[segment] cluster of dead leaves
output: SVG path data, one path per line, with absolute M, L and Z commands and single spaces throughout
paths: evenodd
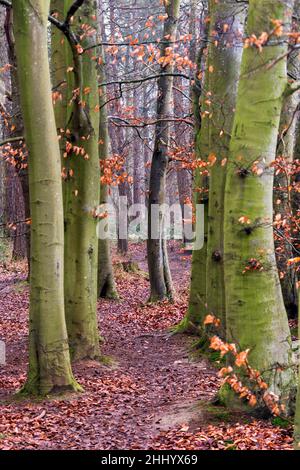
M 292 450 L 292 433 L 291 429 L 283 429 L 278 427 L 272 426 L 267 422 L 254 420 L 249 423 L 243 423 L 211 425 L 201 427 L 192 433 L 187 431 L 185 427 L 162 433 L 156 437 L 151 446 L 152 449 L 168 450 L 172 449 L 181 450 L 276 450 Z

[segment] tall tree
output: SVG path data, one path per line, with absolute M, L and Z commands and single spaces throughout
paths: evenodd
M 298 385 L 295 414 L 294 431 L 294 449 L 296 450 L 300 450 L 300 372 L 299 370 Z M 298 311 L 300 315 L 300 287 L 298 287 Z M 300 322 L 298 326 L 300 332 Z M 299 314 L 298 317 L 299 319 Z
M 49 8 L 49 0 L 13 0 L 13 24 L 18 68 L 19 86 L 26 138 L 29 154 L 30 205 L 32 218 L 32 258 L 30 282 L 30 325 L 29 370 L 27 381 L 24 388 L 24 392 L 44 395 L 53 392 L 79 389 L 73 377 L 71 369 L 67 334 L 64 313 L 63 272 L 63 207 L 61 183 L 60 155 L 55 126 L 55 121 L 51 97 L 51 87 L 48 57 L 47 28 Z
M 63 32 L 54 25 L 52 25 L 51 30 L 51 72 L 53 95 L 54 109 L 56 122 L 57 132 L 59 136 L 62 155 L 63 155 L 65 144 L 64 134 L 66 129 L 67 121 L 67 56 L 66 52 L 69 46 Z M 63 23 L 65 18 L 64 1 L 60 0 L 51 0 L 50 5 L 51 14 L 59 21 Z M 64 161 L 62 157 L 62 166 Z
M 190 169 L 186 167 L 187 165 L 181 162 L 176 170 L 177 180 L 178 196 L 182 214 L 182 220 L 184 220 L 185 214 L 185 205 L 191 200 L 192 192 L 192 181 Z M 187 125 L 183 126 L 175 123 L 174 129 L 175 133 L 176 145 L 182 147 L 186 151 L 188 150 L 191 139 L 191 132 Z M 174 86 L 174 109 L 178 111 L 176 112 L 177 116 L 184 111 L 185 105 L 184 98 L 182 90 L 183 86 L 182 79 L 178 78 L 175 82 L 176 86 Z M 185 236 L 184 229 L 183 231 L 183 242 L 184 244 L 188 241 Z
M 208 121 L 209 146 L 210 174 L 209 180 L 207 258 L 206 265 L 206 303 L 208 310 L 214 312 L 222 321 L 225 327 L 225 299 L 224 260 L 224 198 L 228 151 L 229 147 L 236 99 L 237 86 L 239 78 L 242 50 L 242 38 L 247 7 L 238 5 L 235 0 L 222 0 L 218 2 L 210 1 L 211 35 L 208 57 L 208 87 L 203 90 L 208 112 L 203 115 L 203 119 Z
M 65 2 L 65 23 L 72 35 L 67 52 L 68 57 L 67 64 L 71 71 L 68 75 L 68 102 L 73 103 L 68 109 L 66 130 L 67 138 L 65 158 L 64 180 L 65 238 L 65 301 L 66 317 L 71 353 L 73 360 L 89 358 L 95 359 L 100 357 L 99 338 L 97 319 L 97 281 L 98 259 L 98 241 L 96 231 L 96 209 L 99 205 L 100 191 L 100 172 L 98 147 L 99 135 L 99 103 L 97 73 L 94 49 L 88 47 L 96 45 L 96 3 L 92 0 L 76 2 L 69 0 Z M 76 3 L 83 6 L 73 12 Z M 73 17 L 72 27 L 69 23 Z
M 204 247 L 200 250 L 196 250 L 193 254 L 191 289 L 189 308 L 187 315 L 181 327 L 189 329 L 201 324 L 208 309 L 216 313 L 220 318 L 225 319 L 225 290 L 223 260 L 223 228 L 224 196 L 226 169 L 226 159 L 229 145 L 241 58 L 241 45 L 243 26 L 247 7 L 242 7 L 231 0 L 223 0 L 219 2 L 209 1 L 209 17 L 210 21 L 209 36 L 210 40 L 208 50 L 205 77 L 200 106 L 201 114 L 201 128 L 196 139 L 198 156 L 209 164 L 209 179 L 196 173 L 196 189 L 199 193 L 196 202 L 204 204 L 205 216 L 205 234 Z
M 204 204 L 205 216 L 205 234 L 204 247 L 200 250 L 196 250 L 193 254 L 191 289 L 189 308 L 187 315 L 181 325 L 181 329 L 195 330 L 195 326 L 201 325 L 208 309 L 216 314 L 225 324 L 225 290 L 223 256 L 224 233 L 223 228 L 225 179 L 226 175 L 226 162 L 228 153 L 240 67 L 242 48 L 242 36 L 246 12 L 246 6 L 237 5 L 234 0 L 222 0 L 216 3 L 212 0 L 209 4 L 209 17 L 210 21 L 209 34 L 210 39 L 200 107 L 201 115 L 201 129 L 198 133 L 197 144 L 197 155 L 209 164 L 209 179 L 196 173 L 196 191 L 200 191 L 196 202 Z
M 225 193 L 225 220 L 224 224 L 225 240 L 226 317 L 228 340 L 237 342 L 242 349 L 250 348 L 249 360 L 252 366 L 263 372 L 271 390 L 286 399 L 294 382 L 295 377 L 292 367 L 292 357 L 290 332 L 282 296 L 275 258 L 272 224 L 273 210 L 272 204 L 273 178 L 272 162 L 275 157 L 278 131 L 283 99 L 292 87 L 287 85 L 287 43 L 284 39 L 283 25 L 290 29 L 293 4 L 292 0 L 250 0 L 247 28 L 248 39 L 243 54 L 236 109 L 230 146 L 228 169 Z
M 144 157 L 141 143 L 142 143 L 140 136 L 136 133 L 134 128 L 133 143 L 133 158 L 134 162 L 133 167 L 133 204 L 144 204 L 145 200 L 144 190 L 145 178 L 145 172 Z M 133 106 L 135 111 L 138 116 L 139 114 L 139 94 L 134 93 L 133 98 Z
M 150 170 L 149 166 L 150 162 L 149 160 L 152 155 L 151 149 L 149 145 L 149 127 L 145 127 L 145 133 L 143 149 L 143 156 L 145 171 L 144 183 L 145 201 L 146 206 L 148 207 L 149 184 L 150 178 Z M 149 117 L 149 111 L 151 100 L 149 105 L 149 94 L 151 93 L 146 84 L 143 91 L 142 111 L 145 121 L 147 121 Z
M 300 108 L 299 102 L 300 94 L 300 90 L 286 97 L 283 103 L 279 132 L 277 150 L 277 157 L 283 167 L 281 171 L 275 175 L 274 188 L 275 221 L 280 214 L 279 227 L 275 227 L 275 243 L 278 269 L 283 275 L 280 280 L 285 304 L 289 315 L 295 316 L 297 309 L 297 300 L 296 277 L 295 266 L 286 264 L 288 260 L 293 257 L 293 246 L 294 230 L 292 218 L 293 218 L 293 204 L 294 194 L 292 190 L 292 181 L 289 173 L 289 169 L 295 157 L 297 119 L 299 114 Z M 293 50 L 294 46 L 291 43 L 288 58 L 288 77 L 292 80 L 300 80 L 300 59 L 298 50 Z M 294 33 L 299 32 L 300 18 L 300 0 L 295 0 L 292 29 Z M 281 225 L 284 220 L 285 226 Z
M 98 243 L 98 296 L 113 299 L 117 299 L 118 295 L 114 277 L 112 262 L 110 240 L 107 238 L 99 238 Z M 109 133 L 108 129 L 107 100 L 106 86 L 101 86 L 99 92 L 100 119 L 99 126 L 99 158 L 103 165 L 104 166 L 109 154 Z M 98 74 L 99 84 L 102 84 L 106 82 L 105 63 L 105 54 L 102 44 L 99 48 L 99 54 L 100 62 L 98 66 Z M 108 202 L 108 188 L 105 183 L 101 183 L 100 188 L 100 208 Z M 100 39 L 100 43 L 104 36 L 103 31 L 103 24 L 101 24 Z
M 10 144 L 13 152 L 15 152 L 14 163 L 14 168 L 8 169 L 8 173 L 12 178 L 11 190 L 14 194 L 12 202 L 13 209 L 12 214 L 12 221 L 18 221 L 14 235 L 13 257 L 19 257 L 23 258 L 27 257 L 29 271 L 30 269 L 30 227 L 25 223 L 18 223 L 30 218 L 28 173 L 26 152 L 24 148 L 24 142 L 20 140 Z M 8 58 L 10 64 L 11 102 L 10 137 L 15 138 L 19 136 L 23 136 L 24 128 L 21 111 L 19 90 L 18 90 L 17 67 L 15 49 L 15 41 L 13 31 L 13 12 L 11 8 L 7 8 L 5 23 L 5 31 L 7 44 Z
M 160 54 L 161 58 L 166 58 L 166 63 L 162 62 L 160 74 L 158 81 L 157 104 L 157 123 L 155 129 L 155 138 L 150 177 L 149 192 L 148 228 L 147 251 L 150 283 L 151 289 L 150 300 L 155 301 L 173 297 L 173 288 L 168 259 L 167 246 L 166 241 L 163 236 L 164 219 L 163 214 L 159 214 L 158 221 L 154 220 L 153 211 L 154 205 L 160 205 L 165 203 L 166 194 L 166 177 L 168 162 L 168 148 L 170 133 L 170 127 L 167 119 L 171 117 L 172 101 L 172 95 L 173 77 L 169 74 L 172 74 L 174 68 L 172 59 L 173 43 L 175 41 L 180 5 L 180 0 L 172 0 L 164 2 L 167 16 L 164 23 L 163 34 L 163 40 L 161 41 Z M 152 234 L 153 225 L 156 225 L 158 233 Z
M 194 176 L 194 204 L 202 204 L 204 207 L 204 224 L 202 228 L 196 225 L 195 230 L 204 230 L 203 245 L 202 249 L 194 249 L 192 256 L 191 281 L 189 303 L 187 312 L 185 316 L 178 326 L 176 331 L 183 332 L 198 333 L 207 312 L 206 307 L 206 275 L 207 253 L 208 206 L 208 181 L 207 172 L 204 170 L 200 168 L 196 168 Z M 202 88 L 209 88 L 209 77 L 208 64 L 209 56 L 207 56 L 206 63 L 207 72 L 205 76 L 206 83 L 202 84 L 202 69 L 204 58 L 204 52 L 211 28 L 207 26 L 203 32 L 203 38 L 198 49 L 196 62 L 197 68 L 193 90 L 193 108 L 195 119 L 195 149 L 196 159 L 199 161 L 207 159 L 209 154 L 209 119 L 202 118 L 210 113 L 208 103 Z M 205 24 L 209 25 L 209 21 Z
M 128 154 L 127 128 L 111 126 L 110 129 L 112 153 L 120 158 L 127 158 Z M 109 12 L 110 40 L 113 44 L 120 33 L 119 26 L 120 16 L 117 15 L 118 9 L 115 0 L 109 0 Z M 125 255 L 128 251 L 128 233 L 126 228 L 127 226 L 120 230 L 120 224 L 118 224 L 118 251 Z M 114 99 L 111 104 L 111 107 L 113 115 L 117 115 L 121 113 L 122 107 L 127 105 L 128 93 L 121 93 L 120 100 Z M 128 196 L 128 183 L 126 180 L 122 181 L 120 179 L 118 186 L 118 202 L 122 197 L 124 206 L 126 203 L 126 210 L 128 207 L 128 201 L 124 199 Z M 118 77 L 117 57 L 111 62 L 111 71 L 113 77 Z M 124 57 L 124 68 L 126 73 L 128 69 L 129 59 L 129 50 L 126 50 L 126 53 Z M 118 87 L 116 84 L 113 88 L 115 98 L 119 95 Z M 119 204 L 118 211 L 119 219 L 122 211 L 121 204 Z M 124 222 L 128 223 L 128 218 L 124 217 Z

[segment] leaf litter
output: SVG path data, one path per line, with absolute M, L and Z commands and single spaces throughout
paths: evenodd
M 191 354 L 194 338 L 183 335 L 172 335 L 169 328 L 181 320 L 187 308 L 190 261 L 174 242 L 170 247 L 170 259 L 177 295 L 175 303 L 162 302 L 155 305 L 146 303 L 149 293 L 149 282 L 143 273 L 146 269 L 145 248 L 142 244 L 130 246 L 130 257 L 138 263 L 141 272 L 126 273 L 117 268 L 116 279 L 121 301 L 100 300 L 98 304 L 99 324 L 104 341 L 102 348 L 103 354 L 113 359 L 113 367 L 91 361 L 73 365 L 75 376 L 84 389 L 83 394 L 52 398 L 48 400 L 14 400 L 13 395 L 26 380 L 27 362 L 28 309 L 28 289 L 24 264 L 14 262 L 0 266 L 0 328 L 0 339 L 6 341 L 7 355 L 7 364 L 0 367 L 0 449 L 98 449 L 102 450 L 125 449 L 250 450 L 264 449 L 273 450 L 292 450 L 292 429 L 275 426 L 268 420 L 261 420 L 248 417 L 246 421 L 237 416 L 215 419 L 205 412 L 216 394 L 220 381 L 216 370 L 205 358 L 195 359 Z M 114 264 L 119 265 L 120 257 L 114 253 Z

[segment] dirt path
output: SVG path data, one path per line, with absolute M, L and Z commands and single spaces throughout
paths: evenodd
M 125 407 L 121 416 L 121 421 L 126 430 L 126 439 L 121 443 L 122 449 L 137 445 L 142 448 L 149 448 L 152 438 L 161 430 L 167 430 L 179 425 L 190 425 L 197 420 L 197 413 L 195 407 L 198 399 L 207 400 L 213 397 L 217 381 L 215 372 L 208 367 L 205 361 L 192 361 L 188 350 L 191 343 L 187 338 L 180 336 L 171 336 L 167 333 L 156 332 L 147 334 L 135 335 L 131 333 L 125 327 L 125 336 L 118 336 L 118 341 L 112 349 L 112 341 L 107 348 L 107 352 L 113 354 L 119 361 L 119 371 L 128 375 L 141 390 L 138 399 L 125 401 Z M 123 406 L 122 397 L 119 405 Z
M 191 339 L 183 336 L 170 335 L 168 328 L 182 318 L 186 307 L 186 298 L 190 260 L 186 258 L 174 247 L 171 251 L 171 264 L 178 291 L 178 300 L 173 305 L 166 303 L 153 306 L 146 305 L 149 289 L 147 277 L 137 274 L 117 273 L 117 281 L 121 298 L 119 302 L 99 301 L 99 315 L 101 331 L 105 338 L 102 352 L 114 360 L 115 366 L 106 367 L 93 362 L 78 364 L 74 368 L 76 376 L 86 390 L 81 396 L 35 403 L 16 403 L 4 402 L 1 407 L 0 424 L 0 448 L 74 449 L 78 448 L 111 449 L 150 448 L 152 439 L 161 431 L 195 420 L 195 401 L 200 400 L 209 400 L 215 391 L 217 382 L 216 373 L 203 361 L 197 362 L 190 360 Z M 20 272 L 12 273 L 3 271 L 0 278 L 3 291 L 1 298 L 1 337 L 7 342 L 7 366 L 0 368 L 0 379 L 1 397 L 5 399 L 19 387 L 25 379 L 27 355 L 26 351 L 27 337 L 28 290 L 24 285 L 24 274 Z M 144 251 L 136 249 L 132 257 L 143 271 L 146 267 Z

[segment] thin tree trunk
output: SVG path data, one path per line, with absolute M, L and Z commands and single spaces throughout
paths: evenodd
M 15 48 L 15 41 L 13 31 L 13 9 L 7 9 L 5 24 L 5 30 L 8 47 L 8 58 L 11 65 L 10 71 L 11 87 L 11 91 L 12 121 L 10 125 L 11 130 L 10 135 L 12 137 L 21 136 L 25 133 L 21 111 L 20 99 L 18 87 L 17 68 Z M 11 144 L 14 149 L 18 151 L 15 164 L 15 173 L 18 178 L 15 178 L 14 184 L 15 192 L 14 203 L 15 211 L 14 220 L 17 221 L 30 219 L 29 187 L 27 162 L 26 153 L 23 142 L 19 143 Z M 18 223 L 14 237 L 13 258 L 27 258 L 28 266 L 28 273 L 30 273 L 30 230 L 29 225 L 25 223 L 21 224 Z
M 30 282 L 30 318 L 29 373 L 23 392 L 44 395 L 62 391 L 79 389 L 72 374 L 64 312 L 63 279 L 63 208 L 61 184 L 60 156 L 55 127 L 55 122 L 51 98 L 51 90 L 47 38 L 47 18 L 49 11 L 49 0 L 13 0 L 14 24 L 20 95 L 29 157 L 30 200 L 32 219 L 32 258 Z
M 145 129 L 145 136 L 143 148 L 143 158 L 145 170 L 144 183 L 145 203 L 148 208 L 149 196 L 149 191 L 150 171 L 150 167 L 151 162 L 149 160 L 151 157 L 151 150 L 149 147 L 150 140 L 149 137 L 149 131 L 147 126 Z M 150 93 L 146 84 L 144 88 L 143 99 L 142 111 L 145 121 L 147 122 L 149 115 L 149 107 L 148 94 Z
M 10 231 L 10 235 L 13 241 L 12 259 L 17 260 L 26 258 L 26 243 L 25 230 L 27 230 L 27 226 L 25 222 L 25 215 L 22 188 L 15 167 L 11 163 L 7 163 L 6 174 L 6 211 L 7 223 L 13 227 Z
M 192 198 L 192 180 L 190 170 L 183 165 L 179 164 L 176 169 L 178 193 L 179 201 L 181 208 L 182 216 L 182 220 L 184 220 L 185 214 L 184 210 L 185 206 Z M 181 126 L 175 124 L 175 131 L 176 145 L 184 148 L 188 148 L 191 141 L 192 137 L 190 130 L 186 128 L 183 130 Z M 182 81 L 180 78 L 176 80 L 177 89 L 174 87 L 174 109 L 177 110 L 177 116 L 179 112 L 183 112 L 185 103 L 184 102 L 183 95 L 177 90 L 182 88 Z M 183 230 L 182 238 L 184 245 L 188 243 L 188 241 L 185 237 L 185 231 Z M 195 16 L 193 16 L 193 21 L 191 18 L 191 22 L 195 23 Z M 192 13 L 195 11 L 192 9 Z
M 54 108 L 57 131 L 57 133 L 61 139 L 59 140 L 62 154 L 65 150 L 65 142 L 64 133 L 67 123 L 67 65 L 67 51 L 69 46 L 65 37 L 61 31 L 56 26 L 52 25 L 51 28 L 51 74 L 54 97 Z M 64 7 L 64 2 L 61 0 L 51 0 L 50 7 L 51 13 L 61 22 L 63 22 L 65 14 Z M 62 165 L 64 165 L 64 160 L 62 157 Z M 73 90 L 68 91 L 70 94 Z
M 118 295 L 114 277 L 111 253 L 111 244 L 109 239 L 105 238 L 99 238 L 98 243 L 98 293 L 99 297 L 114 299 L 118 299 Z M 105 104 L 107 100 L 106 87 L 101 87 L 99 100 L 100 112 L 99 135 L 99 155 L 100 161 L 105 162 L 109 155 L 109 139 L 108 124 L 107 107 Z M 105 64 L 105 56 L 103 46 L 101 46 L 99 56 L 101 59 L 101 63 L 98 67 L 98 78 L 100 83 L 104 83 L 106 81 Z M 107 185 L 100 183 L 100 208 L 108 202 L 108 190 Z
M 145 200 L 144 193 L 145 167 L 144 162 L 144 158 L 142 146 L 143 143 L 140 138 L 134 130 L 133 153 L 134 166 L 133 175 L 133 204 L 144 204 Z M 139 97 L 137 93 L 134 93 L 133 98 L 135 113 L 139 116 Z
M 170 127 L 166 121 L 161 121 L 156 124 L 154 150 L 152 160 L 150 177 L 149 194 L 148 229 L 147 253 L 150 283 L 151 288 L 150 301 L 155 301 L 167 298 L 173 299 L 174 293 L 169 265 L 166 240 L 163 240 L 163 231 L 164 217 L 160 213 L 157 223 L 158 234 L 151 234 L 153 225 L 157 221 L 152 220 L 153 216 L 153 205 L 161 205 L 165 203 L 166 197 L 166 176 L 168 164 L 168 150 Z M 173 66 L 169 64 L 161 68 L 162 74 L 158 80 L 157 109 L 157 117 L 159 120 L 167 118 L 171 116 L 173 78 L 164 76 L 164 74 L 173 72 Z M 172 48 L 172 42 L 176 36 L 177 25 L 179 14 L 180 4 L 180 0 L 171 0 L 166 6 L 166 12 L 168 17 L 165 21 L 163 33 L 164 42 L 161 47 L 161 57 L 165 57 L 168 52 L 168 48 Z
M 285 274 L 280 280 L 285 305 L 289 316 L 295 317 L 297 314 L 297 308 L 298 298 L 296 284 L 296 273 L 294 265 L 288 266 L 287 261 L 294 256 L 293 247 L 293 236 L 294 236 L 292 219 L 293 215 L 293 194 L 290 175 L 288 171 L 275 175 L 274 190 L 275 215 L 281 214 L 286 223 L 285 227 L 279 228 L 283 235 L 287 237 L 286 242 L 275 237 L 276 257 L 278 270 Z M 296 135 L 297 119 L 300 113 L 300 106 L 299 104 L 300 90 L 284 99 L 279 130 L 279 134 L 277 152 L 278 157 L 282 158 L 287 167 L 293 162 L 296 142 Z M 300 64 L 299 51 L 291 52 L 288 58 L 288 75 L 296 80 L 300 80 Z M 294 21 L 295 29 L 295 33 L 299 31 L 300 0 L 296 0 L 294 8 L 294 18 L 298 19 Z M 280 203 L 276 203 L 279 199 Z

